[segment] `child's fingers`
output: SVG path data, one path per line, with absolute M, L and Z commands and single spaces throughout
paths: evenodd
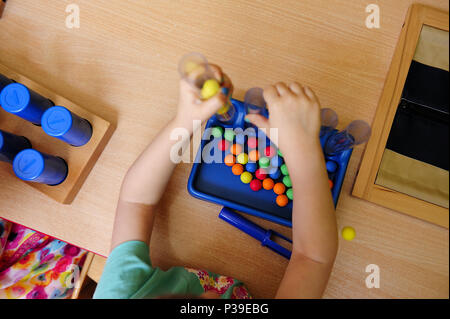
M 289 91 L 289 90 L 285 83 L 281 82 L 279 82 L 275 84 L 275 86 L 277 90 L 278 91 L 280 96 L 284 95 L 290 92 Z
M 289 88 L 293 93 L 298 94 L 302 94 L 303 92 L 302 88 L 300 84 L 296 82 L 292 82 L 294 83 L 289 84 Z
M 317 98 L 313 90 L 311 89 L 307 86 L 305 86 L 304 89 L 305 94 L 312 100 L 317 100 Z
M 270 106 L 274 101 L 275 99 L 279 97 L 278 91 L 277 90 L 274 86 L 270 85 L 265 88 L 263 92 L 263 96 L 269 108 L 270 108 Z
M 205 101 L 200 104 L 199 107 L 201 109 L 201 113 L 205 115 L 201 117 L 204 119 L 206 119 L 210 117 L 220 109 L 225 104 L 226 100 L 226 96 L 221 93 L 216 94 L 216 95 Z
M 181 79 L 180 82 L 180 97 L 182 98 L 190 101 L 193 102 L 198 99 L 199 99 L 199 93 L 187 80 L 183 79 Z
M 257 114 L 247 114 L 245 118 L 246 120 L 255 125 L 259 128 L 262 129 L 267 129 L 270 127 L 269 122 L 267 118 L 261 115 Z

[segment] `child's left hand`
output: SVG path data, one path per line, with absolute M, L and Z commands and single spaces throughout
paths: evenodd
M 231 97 L 233 91 L 233 87 L 229 78 L 218 66 L 210 64 L 209 65 L 222 88 L 228 88 L 227 90 L 223 89 L 214 96 L 202 102 L 199 90 L 195 88 L 184 79 L 180 79 L 180 90 L 178 110 L 176 116 L 177 122 L 182 123 L 188 127 L 192 127 L 194 120 L 206 121 L 222 107 L 226 101 L 228 97 Z M 223 93 L 225 91 L 226 95 Z

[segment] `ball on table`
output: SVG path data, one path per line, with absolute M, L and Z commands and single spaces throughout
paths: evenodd
M 222 137 L 223 133 L 223 128 L 219 126 L 218 126 L 211 128 L 211 135 L 215 137 L 215 138 L 219 138 Z
M 235 175 L 241 175 L 244 171 L 244 169 L 242 165 L 240 164 L 234 164 L 232 167 L 232 173 Z
M 261 168 L 260 168 L 255 171 L 255 177 L 260 180 L 264 180 L 265 179 L 267 175 L 265 170 Z
M 285 175 L 289 175 L 288 169 L 286 164 L 282 164 L 284 165 L 281 165 L 280 169 L 282 174 Z
M 224 163 L 228 166 L 233 166 L 235 163 L 235 157 L 231 154 L 227 154 L 229 155 L 226 155 L 224 159 Z
M 288 197 L 285 195 L 278 195 L 276 199 L 276 202 L 278 206 L 283 207 L 287 205 L 288 203 Z
M 229 141 L 232 142 L 233 142 L 233 140 L 235 135 L 233 129 L 226 129 L 224 133 L 224 138 Z
M 248 147 L 253 149 L 257 147 L 258 143 L 258 141 L 256 137 L 249 137 L 247 141 L 247 143 Z
M 253 179 L 250 183 L 250 188 L 254 191 L 258 191 L 260 190 L 262 186 L 261 181 L 257 179 Z
M 279 178 L 281 174 L 281 172 L 278 168 L 277 170 L 270 174 L 270 177 L 275 180 Z
M 220 85 L 217 80 L 213 79 L 208 79 L 210 80 L 206 80 L 203 85 L 201 91 L 201 95 L 202 99 L 208 99 L 212 97 L 217 94 L 217 93 L 220 89 Z
M 265 149 L 264 153 L 267 157 L 271 158 L 276 155 L 277 149 L 276 151 L 275 147 L 271 146 L 267 146 Z
M 242 151 L 242 146 L 238 144 L 234 144 L 232 145 L 230 150 L 233 155 L 237 155 L 241 153 Z
M 262 157 L 259 159 L 259 163 L 260 167 L 265 168 L 269 166 L 270 164 L 270 159 L 267 157 Z
M 350 241 L 354 239 L 356 235 L 355 229 L 349 226 L 347 226 L 343 228 L 341 233 L 343 238 L 348 241 Z
M 247 164 L 248 162 L 248 155 L 245 153 L 240 153 L 237 157 L 237 162 L 243 165 Z
M 230 143 L 227 141 L 223 139 L 224 140 L 219 141 L 218 146 L 219 150 L 224 151 L 228 150 L 230 146 Z
M 274 181 L 270 178 L 265 178 L 263 181 L 262 185 L 265 190 L 269 190 L 273 189 L 274 183 Z
M 283 157 L 283 155 L 280 150 L 279 148 L 277 151 L 277 154 L 281 157 Z
M 294 189 L 290 188 L 286 191 L 286 197 L 287 195 L 288 199 L 293 200 L 293 190 Z
M 245 135 L 243 134 L 237 134 L 235 140 L 237 144 L 244 145 L 245 141 Z
M 284 193 L 286 188 L 285 189 L 285 185 L 282 183 L 279 182 L 274 185 L 273 190 L 276 194 L 280 195 Z
M 259 151 L 255 149 L 249 152 L 249 160 L 253 162 L 257 162 L 259 159 Z
M 292 187 L 292 183 L 289 175 L 287 175 L 283 177 L 283 184 L 287 187 Z
M 246 167 L 245 167 L 248 172 L 254 173 L 257 169 L 258 168 L 256 163 L 255 163 L 250 162 L 246 164 Z
M 274 167 L 280 167 L 283 163 L 283 159 L 279 156 L 275 156 L 271 158 L 271 165 Z
M 241 181 L 246 184 L 250 183 L 252 181 L 253 177 L 251 173 L 249 172 L 243 172 L 240 177 Z

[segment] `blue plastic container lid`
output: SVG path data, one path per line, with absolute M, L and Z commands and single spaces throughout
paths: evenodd
M 44 131 L 49 135 L 54 137 L 58 137 L 62 136 L 68 132 L 72 125 L 72 116 L 69 110 L 64 107 L 60 106 L 54 106 L 46 110 L 43 115 L 41 120 L 41 124 Z
M 0 151 L 3 147 L 4 141 L 3 134 L 0 130 Z
M 14 159 L 13 164 L 13 169 L 16 175 L 21 179 L 26 181 L 30 181 L 34 180 L 39 177 L 42 173 L 44 169 L 44 159 L 41 153 L 33 149 L 27 149 L 18 153 Z
M 30 101 L 30 93 L 27 87 L 19 83 L 13 83 L 8 85 L 1 91 L 0 98 L 0 105 L 7 111 L 11 113 L 16 113 L 21 111 L 27 107 Z

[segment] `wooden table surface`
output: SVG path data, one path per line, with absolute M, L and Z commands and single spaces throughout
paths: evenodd
M 178 81 L 177 62 L 184 53 L 191 51 L 203 52 L 209 60 L 222 66 L 235 83 L 235 98 L 242 99 L 246 89 L 280 81 L 299 81 L 314 88 L 324 107 L 332 107 L 340 116 L 340 129 L 356 118 L 372 122 L 382 88 L 407 10 L 412 0 L 378 0 L 381 18 L 379 30 L 365 27 L 367 1 L 310 0 L 306 1 L 155 1 L 83 0 L 71 1 L 49 0 L 9 0 L 0 25 L 0 62 L 34 80 L 113 123 L 118 128 L 71 206 L 60 205 L 12 177 L 4 165 L 0 167 L 1 178 L 6 180 L 0 193 L 0 216 L 80 246 L 102 255 L 108 254 L 117 198 L 121 181 L 128 167 L 155 135 L 175 113 Z M 363 151 L 361 146 L 356 148 L 351 159 L 336 213 L 339 229 L 348 225 L 356 229 L 356 238 L 350 242 L 340 240 L 339 254 L 325 296 L 329 298 L 382 298 L 449 297 L 449 230 L 349 196 Z M 163 268 L 180 265 L 207 269 L 244 280 L 255 297 L 273 297 L 288 262 L 217 218 L 220 206 L 191 198 L 186 189 L 191 164 L 182 164 L 177 167 L 160 206 L 151 245 L 153 263 Z M 80 29 L 65 28 L 66 6 L 72 2 L 79 5 L 81 20 Z M 367 289 L 365 267 L 377 263 L 381 272 L 380 288 Z M 290 235 L 290 229 L 265 221 L 257 220 L 260 225 Z M 447 0 L 428 0 L 423 2 L 448 11 Z

